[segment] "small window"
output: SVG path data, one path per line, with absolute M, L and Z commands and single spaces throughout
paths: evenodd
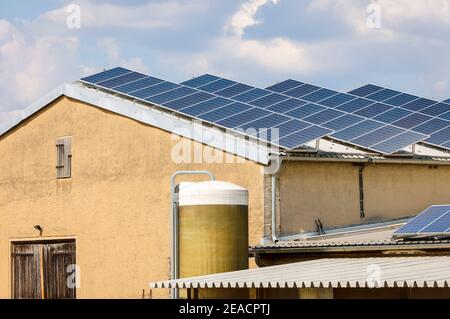
M 57 160 L 56 166 L 57 172 L 57 179 L 67 178 L 71 178 L 71 160 L 72 156 L 71 151 L 71 137 L 64 137 L 62 138 L 58 138 L 56 142 Z

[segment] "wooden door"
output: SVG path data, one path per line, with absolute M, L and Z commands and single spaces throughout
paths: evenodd
M 56 243 L 58 242 L 44 242 L 40 243 L 13 243 L 12 254 L 13 297 L 20 299 L 24 298 L 43 299 L 71 299 L 76 298 L 76 289 L 72 285 L 73 269 L 67 268 L 71 265 L 75 265 L 76 247 L 74 242 Z

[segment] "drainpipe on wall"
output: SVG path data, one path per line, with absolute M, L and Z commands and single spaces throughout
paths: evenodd
M 370 159 L 369 162 L 359 165 L 358 176 L 359 174 L 359 198 L 360 214 L 360 218 L 365 221 L 365 214 L 364 189 L 364 172 L 365 168 L 371 164 L 371 163 Z
M 177 199 L 178 192 L 176 189 L 175 180 L 177 176 L 182 175 L 208 175 L 213 182 L 215 180 L 215 176 L 211 172 L 207 171 L 176 171 L 171 177 L 170 183 L 171 195 L 171 233 L 172 241 L 171 264 L 171 279 L 178 279 L 179 266 L 178 255 L 178 241 L 179 243 L 178 234 L 178 197 Z M 177 288 L 172 288 L 171 293 L 171 299 L 178 299 L 178 292 Z
M 266 174 L 271 174 L 271 225 L 272 241 L 275 243 L 279 241 L 277 233 L 277 217 L 276 210 L 277 204 L 276 206 L 277 200 L 276 196 L 277 184 L 277 175 L 281 167 L 282 161 L 282 156 L 275 156 L 271 158 L 271 163 L 270 167 L 265 170 Z

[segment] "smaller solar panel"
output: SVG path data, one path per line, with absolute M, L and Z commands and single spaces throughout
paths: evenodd
M 300 119 L 307 117 L 311 115 L 322 111 L 326 109 L 325 107 L 310 103 L 305 105 L 304 105 L 284 114 L 295 118 Z
M 183 85 L 195 88 L 202 86 L 203 86 L 209 83 L 221 79 L 218 77 L 213 75 L 207 74 L 200 76 L 181 83 Z
M 346 113 L 342 112 L 332 109 L 327 109 L 320 112 L 304 118 L 305 121 L 308 122 L 319 125 L 323 123 L 327 122 L 331 119 L 335 119 L 346 114 Z
M 240 125 L 241 128 L 245 130 L 252 128 L 257 131 L 260 131 L 270 129 L 270 128 L 281 124 L 285 122 L 287 122 L 292 119 L 290 117 L 284 116 L 280 114 L 271 114 L 254 121 L 249 122 L 245 124 Z
M 362 122 L 349 127 L 335 133 L 331 135 L 332 137 L 345 141 L 349 141 L 357 137 L 362 135 L 379 128 L 383 126 L 383 124 L 382 123 L 370 120 L 366 120 Z
M 245 103 L 252 101 L 267 95 L 271 94 L 271 92 L 269 91 L 257 88 L 253 88 L 253 89 L 233 97 L 234 100 Z
M 441 145 L 441 146 L 446 148 L 450 150 L 450 139 L 449 141 Z
M 141 79 L 146 77 L 146 75 L 139 73 L 135 72 L 131 72 L 108 80 L 97 83 L 96 85 L 107 88 L 114 88 L 121 85 Z
M 446 99 L 448 100 L 442 101 L 445 103 L 450 104 L 450 99 Z
M 232 85 L 237 83 L 237 82 L 226 79 L 219 79 L 219 80 L 211 82 L 210 83 L 203 86 L 198 87 L 198 89 L 204 91 L 212 93 L 226 88 Z
M 281 95 L 277 93 L 273 93 L 269 95 L 268 95 L 250 102 L 249 103 L 249 104 L 264 108 L 288 99 L 288 97 L 284 95 Z
M 222 120 L 220 120 L 216 122 L 215 123 L 225 127 L 232 128 L 240 127 L 244 124 L 248 123 L 254 120 L 254 119 L 258 119 L 267 116 L 271 114 L 271 112 L 266 111 L 262 109 L 256 108 L 254 108 L 226 118 Z
M 432 116 L 437 116 L 446 112 L 450 111 L 450 105 L 445 103 L 438 103 L 421 110 L 420 111 L 421 113 L 426 114 Z
M 392 125 L 407 129 L 410 129 L 422 123 L 424 123 L 432 119 L 432 117 L 422 114 L 418 113 L 414 113 L 412 114 L 392 123 Z
M 384 88 L 375 85 L 369 84 L 366 85 L 357 89 L 353 90 L 349 92 L 350 94 L 362 97 L 364 97 L 381 90 Z
M 412 114 L 412 112 L 399 108 L 395 108 L 391 110 L 381 114 L 375 117 L 374 120 L 376 120 L 380 121 L 384 123 L 392 123 L 400 119 Z
M 298 98 L 313 92 L 321 88 L 319 87 L 314 85 L 308 84 L 304 84 L 302 85 L 292 89 L 282 93 L 292 97 Z
M 236 102 L 231 104 L 230 104 L 203 114 L 197 116 L 201 119 L 209 122 L 214 123 L 221 120 L 226 118 L 237 114 L 247 110 L 251 108 L 251 106 L 244 104 Z
M 309 104 L 305 101 L 304 101 L 297 99 L 291 99 L 293 98 L 286 100 L 266 108 L 268 110 L 279 113 L 285 113 L 297 108 L 306 104 Z
M 437 101 L 435 101 L 428 99 L 424 98 L 420 98 L 418 99 L 413 101 L 406 104 L 402 105 L 402 109 L 403 108 L 413 111 L 419 111 L 428 107 L 432 105 L 437 103 Z
M 419 214 L 394 232 L 394 236 L 405 237 L 413 236 L 428 233 L 423 231 L 428 227 L 436 222 L 440 221 L 450 210 L 450 205 L 442 205 L 440 206 L 432 206 L 428 208 L 424 211 Z M 447 224 L 447 229 L 443 231 L 438 231 L 440 233 L 449 232 L 450 224 Z M 434 232 L 428 232 L 429 234 Z
M 403 148 L 416 143 L 422 140 L 428 136 L 410 131 L 408 131 L 386 140 L 378 144 L 370 146 L 373 149 L 379 151 L 385 154 L 391 154 Z
M 161 104 L 181 98 L 194 93 L 197 92 L 197 91 L 188 87 L 181 87 L 170 91 L 156 95 L 150 97 L 145 100 L 151 102 L 153 103 L 160 104 Z
M 392 106 L 390 106 L 386 104 L 379 103 L 375 103 L 360 110 L 355 112 L 354 114 L 369 118 L 371 118 L 381 114 L 387 111 L 392 109 Z
M 352 100 L 337 107 L 335 109 L 351 113 L 355 112 L 369 106 L 370 105 L 374 104 L 374 102 L 370 100 L 362 98 L 357 98 L 353 100 Z
M 351 142 L 362 146 L 369 147 L 377 144 L 401 133 L 405 131 L 402 129 L 387 125 L 376 130 L 368 133 L 355 139 L 351 140 Z
M 317 102 L 323 100 L 332 96 L 338 94 L 338 92 L 331 90 L 323 88 L 306 95 L 301 98 L 309 102 Z
M 180 87 L 179 85 L 169 82 L 164 82 L 159 84 L 130 93 L 129 95 L 137 98 L 144 99 L 149 97 L 155 95 Z
M 414 127 L 414 131 L 416 131 L 425 134 L 431 134 L 440 130 L 448 126 L 450 123 L 447 121 L 436 118 L 434 118 L 429 121 L 418 126 Z
M 343 93 L 339 93 L 339 94 L 333 96 L 320 102 L 321 105 L 324 105 L 333 108 L 348 102 L 355 99 L 355 96 Z
M 171 108 L 175 110 L 180 110 L 192 105 L 206 101 L 211 99 L 215 97 L 214 96 L 208 93 L 204 92 L 200 92 L 193 94 L 165 103 L 163 105 Z M 230 100 L 225 100 L 229 103 L 233 102 Z
M 337 131 L 347 127 L 348 127 L 361 122 L 366 119 L 352 114 L 348 114 L 343 116 L 342 116 L 330 121 L 323 124 L 321 125 L 332 130 Z
M 424 228 L 420 230 L 420 233 L 426 233 L 424 234 L 430 233 L 437 234 L 442 233 L 449 234 L 450 236 L 450 208 L 446 213 L 442 215 L 430 224 L 428 225 Z
M 236 84 L 219 91 L 215 92 L 215 94 L 224 97 L 231 97 L 242 93 L 248 91 L 254 87 L 240 83 L 238 83 Z
M 433 134 L 431 134 L 429 138 L 425 140 L 426 142 L 437 145 L 445 144 L 450 138 L 450 126 L 447 126 L 447 127 Z
M 319 139 L 331 132 L 331 130 L 318 126 L 312 126 L 287 136 L 282 136 L 278 141 L 279 145 L 289 149 L 294 149 L 303 145 L 311 141 Z
M 365 97 L 373 100 L 380 102 L 387 100 L 391 98 L 400 94 L 402 93 L 400 92 L 389 89 L 384 89 L 369 95 Z
M 297 80 L 288 79 L 288 80 L 275 84 L 266 88 L 268 90 L 280 93 L 284 92 L 304 84 L 303 82 L 295 81 Z
M 445 120 L 450 121 L 450 111 L 445 113 L 444 113 L 438 116 L 440 119 L 444 119 Z
M 95 84 L 113 78 L 126 74 L 131 72 L 132 71 L 119 67 L 117 67 L 112 69 L 101 72 L 81 79 L 81 81 L 82 81 Z
M 384 103 L 395 106 L 401 106 L 408 103 L 418 99 L 419 97 L 412 95 L 404 93 L 401 94 L 396 96 L 395 96 L 383 102 Z
M 258 136 L 259 138 L 269 142 L 273 142 L 277 141 L 280 137 L 289 135 L 293 133 L 304 129 L 312 125 L 303 121 L 294 119 L 284 123 L 277 125 L 273 126 L 270 130 L 262 131 L 258 132 Z
M 115 90 L 122 93 L 127 94 L 141 89 L 155 85 L 166 81 L 157 78 L 151 77 L 147 77 L 136 81 L 119 86 L 113 89 Z
M 206 100 L 206 101 L 187 107 L 178 106 L 181 105 L 186 105 L 182 103 L 181 104 L 177 104 L 177 107 L 179 107 L 181 113 L 182 113 L 195 117 L 201 114 L 206 113 L 212 111 L 229 104 L 233 103 L 233 101 L 219 97 L 214 98 Z M 168 103 L 171 104 L 175 103 L 175 101 L 171 102 Z M 173 108 L 172 104 L 171 106 Z M 203 93 L 206 94 L 208 93 Z

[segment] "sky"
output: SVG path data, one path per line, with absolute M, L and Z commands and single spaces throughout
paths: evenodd
M 177 0 L 142 1 L 138 0 L 82 0 L 74 1 L 54 0 L 0 1 L 0 124 L 59 85 L 116 66 L 122 66 L 174 82 L 180 82 L 205 73 L 210 73 L 252 85 L 262 87 L 290 78 L 342 91 L 347 91 L 370 83 L 434 99 L 442 100 L 450 98 L 450 0 Z

